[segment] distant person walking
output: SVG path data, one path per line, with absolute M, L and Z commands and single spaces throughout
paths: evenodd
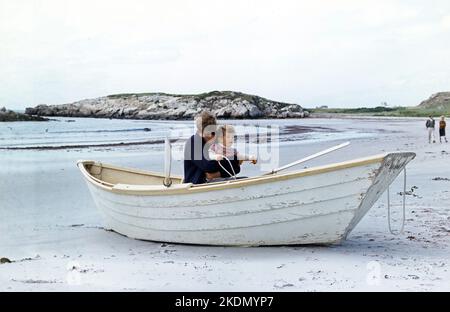
M 429 118 L 426 122 L 426 126 L 428 133 L 428 139 L 430 144 L 432 139 L 433 143 L 436 143 L 435 138 L 435 121 L 433 117 L 431 116 L 429 116 Z
M 442 142 L 442 137 L 444 137 L 446 143 L 448 142 L 447 140 L 445 131 L 446 127 L 445 117 L 443 116 L 441 116 L 441 119 L 439 123 L 439 132 L 440 137 L 439 139 L 441 144 Z

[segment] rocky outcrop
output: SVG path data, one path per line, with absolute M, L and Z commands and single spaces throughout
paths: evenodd
M 0 122 L 19 121 L 48 121 L 49 119 L 38 116 L 30 116 L 32 115 L 18 113 L 11 110 L 9 110 L 4 107 L 0 109 Z
M 299 105 L 273 101 L 257 96 L 231 91 L 215 91 L 207 93 L 192 95 L 176 95 L 160 93 L 125 94 L 112 95 L 93 99 L 88 99 L 68 104 L 54 105 L 39 105 L 33 108 L 27 108 L 26 113 L 31 115 L 48 116 L 83 117 L 137 119 L 167 119 L 171 120 L 182 119 L 191 119 L 197 114 L 205 110 L 212 112 L 216 117 L 224 119 L 239 118 L 251 119 L 256 118 L 302 118 L 310 115 Z
M 430 96 L 427 100 L 421 102 L 418 107 L 421 108 L 437 110 L 448 111 L 450 110 L 450 92 L 440 92 Z

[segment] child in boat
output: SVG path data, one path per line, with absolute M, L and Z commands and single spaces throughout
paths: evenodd
M 209 156 L 211 160 L 215 160 L 219 161 L 224 159 L 225 157 L 229 159 L 238 159 L 240 165 L 245 161 L 250 161 L 254 164 L 258 163 L 257 162 L 257 157 L 253 155 L 247 155 L 240 153 L 234 148 L 232 146 L 234 143 L 235 130 L 233 126 L 229 125 L 221 125 L 217 127 L 216 138 L 215 143 L 210 146 L 209 152 Z
M 440 143 L 442 143 L 442 137 L 444 137 L 446 143 L 448 142 L 446 136 L 446 131 L 445 133 L 446 126 L 445 117 L 443 116 L 441 116 L 441 119 L 439 125 Z

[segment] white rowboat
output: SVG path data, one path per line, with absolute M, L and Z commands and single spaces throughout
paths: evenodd
M 337 243 L 345 239 L 372 206 L 410 161 L 415 157 L 415 153 L 401 152 L 380 155 L 306 169 L 223 182 L 198 185 L 183 183 L 181 177 L 171 176 L 173 183 L 170 187 L 163 186 L 164 174 L 118 167 L 93 161 L 81 161 L 77 164 L 87 183 L 95 203 L 104 216 L 107 228 L 129 237 L 137 239 L 163 242 L 231 246 L 285 245 L 292 244 L 324 244 Z

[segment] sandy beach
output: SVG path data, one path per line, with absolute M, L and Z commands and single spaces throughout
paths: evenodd
M 285 164 L 346 140 L 345 133 L 356 133 L 347 139 L 352 142 L 349 147 L 304 164 L 309 167 L 392 151 L 413 151 L 418 155 L 408 166 L 408 187 L 406 224 L 404 233 L 396 236 L 388 232 L 386 196 L 382 196 L 343 244 L 327 246 L 300 246 L 241 248 L 181 245 L 134 240 L 104 229 L 101 217 L 75 164 L 77 159 L 93 159 L 124 166 L 159 171 L 163 170 L 163 150 L 160 144 L 120 146 L 116 145 L 80 148 L 21 150 L 0 150 L 0 256 L 8 259 L 12 262 L 0 264 L 0 291 L 450 291 L 450 144 L 428 144 L 423 119 L 368 118 L 348 119 L 324 119 L 283 120 L 286 131 L 291 131 L 292 139 L 280 143 L 281 164 Z M 321 140 L 294 138 L 303 126 L 321 127 L 324 134 L 341 131 L 343 135 Z M 401 176 L 391 187 L 393 207 L 393 228 L 399 228 L 401 216 Z M 249 176 L 261 174 L 258 166 L 246 165 L 241 173 Z M 174 164 L 174 173 L 182 174 L 182 162 L 178 159 Z

